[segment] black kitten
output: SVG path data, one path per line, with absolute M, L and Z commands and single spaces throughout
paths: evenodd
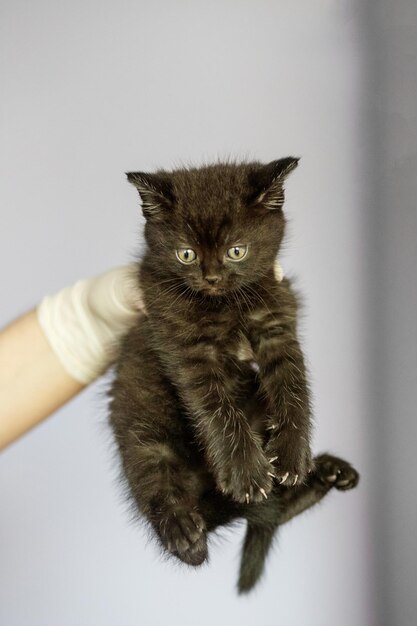
M 138 273 L 147 313 L 125 337 L 111 392 L 111 421 L 129 488 L 138 511 L 150 522 L 165 549 L 190 565 L 200 565 L 207 557 L 207 532 L 242 516 L 249 522 L 242 558 L 239 591 L 249 591 L 261 575 L 267 550 L 278 526 L 320 500 L 332 485 L 342 490 L 355 486 L 359 476 L 348 463 L 327 455 L 312 459 L 310 448 L 310 406 L 304 361 L 297 337 L 297 302 L 288 280 L 276 281 L 274 265 L 284 233 L 284 179 L 297 165 L 298 160 L 290 157 L 269 163 L 221 164 L 152 174 L 132 173 L 127 177 L 139 190 L 146 222 L 145 233 L 147 248 Z

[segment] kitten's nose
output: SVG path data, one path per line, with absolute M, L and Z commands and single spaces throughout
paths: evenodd
M 206 278 L 205 279 L 208 283 L 212 285 L 217 283 L 221 281 L 221 276 L 217 275 L 208 275 L 204 277 Z

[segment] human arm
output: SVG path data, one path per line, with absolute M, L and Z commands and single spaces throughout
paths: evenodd
M 81 391 L 86 386 L 69 375 L 50 346 L 39 324 L 36 311 L 32 310 L 15 320 L 0 332 L 0 449 L 2 449 L 35 426 Z
M 81 281 L 43 299 L 37 308 L 19 317 L 0 332 L 0 450 L 35 426 L 78 393 L 107 369 L 117 354 L 117 340 L 127 329 L 144 307 L 139 290 L 135 285 L 134 266 L 117 268 L 93 278 Z

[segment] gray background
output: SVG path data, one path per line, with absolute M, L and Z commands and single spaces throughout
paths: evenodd
M 337 0 L 287 2 L 230 0 L 149 2 L 81 0 L 70 2 L 3 0 L 0 5 L 1 87 L 1 229 L 0 233 L 1 325 L 34 306 L 44 294 L 131 259 L 140 242 L 142 225 L 136 192 L 125 181 L 123 171 L 195 163 L 228 156 L 270 160 L 291 154 L 303 157 L 287 186 L 288 235 L 282 264 L 305 296 L 301 332 L 310 368 L 316 419 L 314 449 L 334 451 L 352 461 L 363 474 L 359 489 L 348 494 L 332 493 L 324 504 L 283 528 L 262 586 L 249 598 L 237 598 L 234 589 L 243 527 L 212 543 L 210 566 L 192 572 L 162 561 L 142 530 L 130 523 L 117 481 L 104 399 L 106 381 L 102 379 L 31 433 L 5 451 L 0 460 L 0 625 L 11 626 L 210 625 L 219 624 L 306 626 L 412 626 L 416 612 L 416 511 L 413 493 L 416 433 L 416 210 L 416 11 L 412 2 L 360 3 Z

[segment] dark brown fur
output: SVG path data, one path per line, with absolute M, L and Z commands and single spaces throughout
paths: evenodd
M 325 454 L 313 461 L 310 449 L 310 403 L 303 356 L 297 337 L 297 301 L 288 279 L 278 283 L 272 269 L 285 231 L 283 182 L 298 160 L 290 157 L 264 165 L 257 163 L 226 163 L 154 174 L 134 173 L 127 176 L 141 194 L 147 248 L 137 273 L 147 312 L 125 337 L 112 388 L 110 420 L 120 452 L 124 474 L 137 510 L 150 522 L 165 549 L 190 565 L 200 565 L 207 557 L 207 533 L 241 516 L 248 520 L 239 584 L 240 591 L 248 591 L 259 579 L 271 540 L 278 526 L 320 500 L 332 485 L 344 490 L 356 484 L 358 475 L 348 463 Z M 198 256 L 192 264 L 181 263 L 174 252 L 180 248 L 193 249 Z M 241 261 L 230 260 L 225 251 L 239 244 L 247 247 L 246 256 Z

